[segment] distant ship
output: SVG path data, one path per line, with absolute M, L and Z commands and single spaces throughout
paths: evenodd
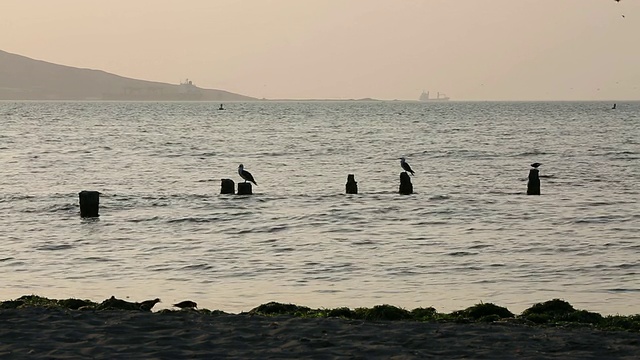
M 451 99 L 443 93 L 437 92 L 437 97 L 433 98 L 429 98 L 429 92 L 427 92 L 423 91 L 419 98 L 420 101 L 448 101 Z

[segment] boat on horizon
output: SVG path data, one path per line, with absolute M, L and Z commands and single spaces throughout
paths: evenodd
M 429 92 L 427 91 L 423 91 L 419 98 L 420 101 L 449 101 L 450 99 L 446 94 L 438 92 L 437 91 L 437 95 L 434 99 L 429 97 Z

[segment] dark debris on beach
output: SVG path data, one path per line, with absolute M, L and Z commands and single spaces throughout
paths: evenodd
M 584 310 L 577 310 L 567 302 L 558 298 L 541 303 L 537 303 L 525 310 L 519 315 L 515 315 L 506 308 L 490 303 L 480 303 L 465 309 L 442 314 L 432 307 L 409 310 L 391 305 L 377 305 L 371 308 L 358 308 L 352 309 L 345 307 L 330 309 L 314 309 L 304 306 L 274 302 L 263 304 L 239 315 L 258 316 L 287 316 L 307 318 L 339 318 L 368 321 L 411 321 L 434 322 L 474 323 L 508 322 L 533 326 L 586 327 L 603 330 L 640 332 L 640 314 L 626 316 L 622 315 L 603 316 L 597 313 Z M 53 308 L 80 311 L 150 311 L 143 303 L 126 301 L 112 297 L 100 303 L 72 298 L 59 300 L 33 295 L 26 295 L 17 299 L 0 302 L 0 311 L 8 309 L 41 308 Z M 228 314 L 221 310 L 189 309 L 187 311 L 205 315 L 217 315 Z M 174 310 L 164 309 L 156 312 L 161 314 L 182 312 L 186 310 Z

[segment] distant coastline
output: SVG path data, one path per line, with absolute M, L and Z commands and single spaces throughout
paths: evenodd
M 368 97 L 355 99 L 326 98 L 320 99 L 276 99 L 258 98 L 222 90 L 200 88 L 193 82 L 187 79 L 177 84 L 173 84 L 128 78 L 103 71 L 65 66 L 10 53 L 0 50 L 0 101 L 172 101 L 207 101 L 220 102 L 243 101 L 342 102 L 419 101 L 421 99 L 377 99 Z M 592 101 L 617 103 L 640 101 L 636 99 L 569 100 L 564 99 L 540 100 L 519 100 L 477 99 L 470 100 L 456 99 L 455 102 L 587 102 Z M 447 102 L 451 99 L 443 94 L 437 94 L 436 98 L 423 97 L 425 103 L 440 102 Z
M 188 79 L 178 84 L 173 84 L 128 78 L 98 70 L 85 69 L 61 65 L 34 59 L 0 50 L 0 100 L 89 100 L 98 101 L 102 100 L 113 101 L 253 101 L 258 99 L 248 96 L 230 92 L 224 90 L 200 88 Z

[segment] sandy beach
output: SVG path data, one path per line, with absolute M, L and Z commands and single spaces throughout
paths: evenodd
M 466 324 L 404 321 L 369 321 L 334 318 L 298 318 L 287 316 L 271 317 L 244 315 L 214 315 L 193 311 L 181 311 L 156 313 L 135 311 L 83 311 L 48 308 L 0 309 L 0 359 L 214 359 L 235 358 L 268 359 L 460 359 L 636 359 L 640 353 L 640 334 L 632 332 L 603 331 L 586 328 L 567 328 L 531 326 L 507 322 Z

